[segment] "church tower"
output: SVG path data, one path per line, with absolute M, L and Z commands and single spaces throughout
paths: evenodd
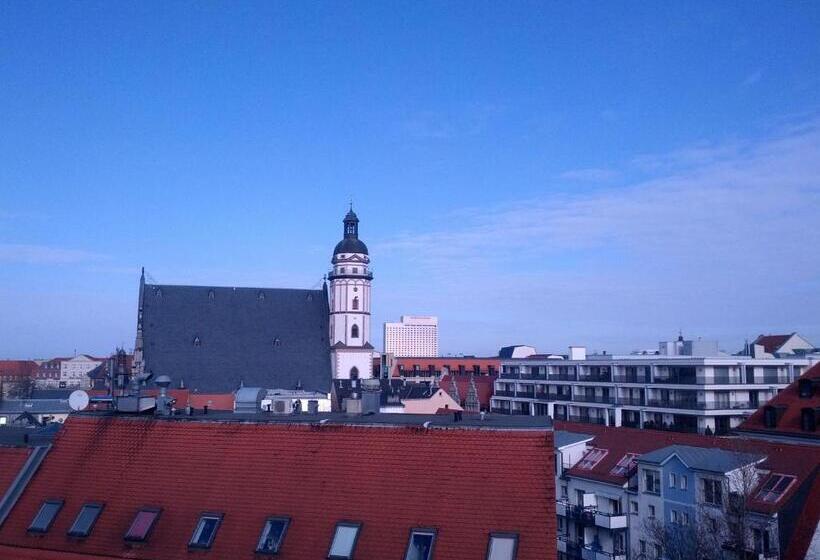
M 372 274 L 369 269 L 370 261 L 367 246 L 358 238 L 358 229 L 359 219 L 353 211 L 352 206 L 344 219 L 343 239 L 336 245 L 332 259 L 332 269 L 328 275 L 329 287 L 331 359 L 334 379 L 372 378 L 372 355 L 370 315 L 371 305 L 371 286 Z

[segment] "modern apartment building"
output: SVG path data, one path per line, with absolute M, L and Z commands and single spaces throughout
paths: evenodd
M 550 415 L 553 419 L 594 424 L 716 434 L 726 434 L 798 377 L 810 363 L 810 356 L 802 355 L 785 358 L 759 358 L 721 353 L 714 342 L 680 340 L 662 343 L 658 351 L 623 355 L 598 354 L 588 355 L 584 347 L 571 347 L 568 356 L 536 355 L 520 359 L 502 359 L 500 376 L 497 380 L 491 405 L 493 412 L 518 415 Z
M 431 316 L 402 316 L 400 322 L 389 322 L 384 324 L 384 341 L 386 354 L 393 354 L 396 358 L 409 357 L 433 357 L 438 356 L 439 349 L 438 338 L 438 318 Z

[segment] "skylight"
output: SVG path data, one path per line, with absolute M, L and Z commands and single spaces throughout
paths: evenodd
M 91 503 L 83 505 L 74 522 L 68 532 L 68 535 L 75 537 L 87 537 L 90 533 L 102 510 L 103 506 L 102 504 Z
M 211 547 L 222 518 L 221 514 L 206 513 L 201 516 L 199 520 L 189 543 L 189 547 L 196 548 L 209 548 Z
M 589 470 L 593 469 L 607 454 L 609 450 L 597 448 L 591 448 L 578 463 L 578 467 L 582 469 Z
M 610 474 L 618 476 L 627 476 L 629 472 L 635 468 L 639 454 L 627 453 L 623 457 L 616 465 L 616 466 L 611 469 Z
M 764 502 L 773 503 L 777 502 L 796 479 L 794 476 L 772 473 L 768 479 L 764 483 L 755 498 Z
M 146 541 L 151 530 L 160 513 L 160 509 L 156 508 L 142 508 L 136 515 L 124 537 L 126 541 L 142 542 Z
M 414 529 L 411 533 L 405 560 L 430 560 L 432 557 L 432 550 L 435 537 L 435 531 L 424 529 Z
M 518 535 L 509 533 L 494 533 L 490 535 L 490 539 L 488 547 L 487 560 L 514 560 L 516 556 L 517 543 L 518 539 Z
M 261 553 L 267 553 L 271 554 L 279 552 L 286 531 L 289 524 L 289 518 L 271 518 L 266 521 L 257 547 L 256 552 Z
M 329 559 L 348 560 L 352 558 L 361 524 L 357 523 L 342 522 L 337 524 L 336 527 L 328 556 Z
M 28 532 L 40 533 L 44 533 L 48 531 L 57 514 L 63 505 L 63 500 L 46 500 L 43 504 L 28 528 Z

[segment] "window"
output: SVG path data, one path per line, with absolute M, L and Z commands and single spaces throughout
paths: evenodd
M 689 514 L 688 512 L 684 512 L 683 511 L 681 520 L 683 525 L 688 526 L 689 524 L 690 519 Z
M 206 513 L 201 515 L 189 543 L 189 547 L 194 548 L 201 548 L 206 549 L 211 547 L 222 518 L 221 514 Z
M 644 470 L 644 488 L 645 492 L 656 494 L 660 494 L 660 484 L 661 480 L 659 471 L 649 470 Z
M 359 338 L 359 329 L 358 325 L 353 325 L 351 329 L 351 338 Z
M 562 499 L 568 499 L 568 489 L 567 485 L 561 485 L 561 495 Z
M 39 533 L 46 533 L 49 529 L 57 514 L 63 505 L 63 500 L 47 500 L 42 505 L 35 517 L 28 528 L 28 532 Z
M 639 503 L 636 501 L 630 501 L 630 512 L 636 516 L 639 512 Z
M 405 560 L 430 560 L 432 557 L 432 550 L 435 537 L 435 531 L 426 529 L 413 529 L 411 533 L 407 551 L 405 556 Z
M 677 475 L 674 473 L 669 473 L 669 487 L 672 488 L 676 488 L 677 484 Z
M 795 480 L 795 476 L 790 476 L 772 473 L 768 479 L 761 485 L 761 489 L 757 494 L 756 499 L 766 502 L 773 503 L 778 501 Z
M 612 469 L 609 473 L 618 476 L 627 476 L 631 470 L 635 467 L 638 455 L 633 453 L 627 453 Z
M 578 463 L 578 467 L 582 469 L 589 470 L 593 469 L 606 455 L 609 451 L 605 449 L 591 448 Z
M 361 526 L 360 523 L 341 522 L 336 525 L 333 538 L 328 556 L 331 559 L 347 560 L 352 558 L 353 553 Z
M 650 505 L 648 506 L 649 512 L 649 517 L 651 518 L 655 518 L 655 507 L 654 505 Z
M 647 544 L 645 540 L 640 540 L 639 543 L 640 551 L 642 554 L 646 554 L 646 544 Z
M 678 511 L 676 510 L 671 510 L 671 513 L 670 518 L 671 522 L 676 524 L 680 523 L 680 516 Z
M 702 499 L 704 503 L 715 505 L 722 505 L 723 502 L 722 497 L 722 482 L 718 480 L 702 478 L 701 481 Z
M 491 533 L 488 546 L 487 560 L 514 560 L 516 556 L 518 535 L 509 533 Z
M 688 486 L 688 479 L 687 475 L 681 475 L 680 480 L 680 489 L 682 490 L 686 490 Z
M 352 309 L 354 310 L 358 310 L 359 308 L 359 299 L 358 297 L 354 297 L 352 301 Z
M 269 518 L 266 522 L 256 549 L 257 553 L 267 553 L 271 554 L 279 552 L 283 540 L 289 523 L 289 518 Z
M 68 536 L 79 537 L 87 537 L 90 533 L 103 508 L 103 504 L 84 504 L 68 532 Z
M 142 508 L 136 515 L 124 537 L 125 541 L 142 542 L 146 541 L 151 530 L 161 511 L 159 508 Z

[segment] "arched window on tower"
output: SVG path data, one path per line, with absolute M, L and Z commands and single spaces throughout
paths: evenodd
M 354 366 L 354 367 L 351 368 L 350 373 L 350 379 L 358 379 L 359 377 L 359 372 L 358 368 Z
M 353 325 L 351 329 L 351 338 L 359 338 L 359 329 L 358 325 Z
M 358 310 L 359 308 L 359 299 L 357 296 L 353 298 L 352 305 L 352 309 L 354 310 Z

